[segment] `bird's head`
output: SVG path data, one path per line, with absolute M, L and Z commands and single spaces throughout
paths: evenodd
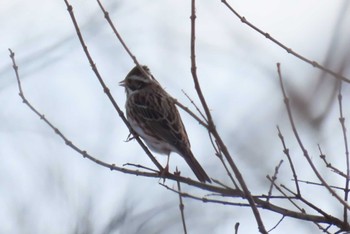
M 125 90 L 127 94 L 128 95 L 132 93 L 136 92 L 148 87 L 156 82 L 152 75 L 151 74 L 149 68 L 146 66 L 142 66 L 142 71 L 139 66 L 135 66 L 127 75 L 125 79 L 120 82 L 119 81 L 119 85 L 125 87 Z

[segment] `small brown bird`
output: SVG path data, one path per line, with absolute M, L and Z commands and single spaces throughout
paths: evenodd
M 170 96 L 159 84 L 152 75 L 147 66 L 142 66 L 144 73 L 139 67 L 135 66 L 128 74 L 124 80 L 119 83 L 125 88 L 127 98 L 125 107 L 127 118 L 130 124 L 135 131 L 145 142 L 150 149 L 155 152 L 168 155 L 167 170 L 169 161 L 169 156 L 171 152 L 175 152 L 182 156 L 195 174 L 199 181 L 204 182 L 211 182 L 209 177 L 191 152 L 189 140 L 184 126 L 178 111 L 173 100 Z

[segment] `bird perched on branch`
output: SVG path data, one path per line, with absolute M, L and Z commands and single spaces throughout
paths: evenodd
M 182 156 L 195 174 L 199 181 L 204 182 L 211 182 L 209 177 L 194 156 L 190 148 L 190 143 L 184 126 L 179 113 L 172 98 L 160 85 L 151 74 L 147 66 L 142 66 L 142 69 L 136 65 L 119 84 L 125 88 L 127 100 L 125 105 L 127 118 L 134 131 L 141 137 L 152 151 L 169 156 L 165 169 L 168 170 L 169 157 L 171 152 L 175 152 Z

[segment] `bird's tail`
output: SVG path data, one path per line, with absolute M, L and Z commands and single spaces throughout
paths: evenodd
M 200 181 L 204 183 L 207 182 L 211 183 L 211 181 L 209 177 L 204 170 L 197 160 L 195 158 L 191 151 L 187 152 L 185 153 L 187 154 L 183 154 L 183 156 L 185 160 L 192 170 L 198 179 Z

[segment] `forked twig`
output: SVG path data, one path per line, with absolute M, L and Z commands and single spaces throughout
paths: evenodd
M 286 189 L 289 193 L 291 191 L 287 189 L 281 184 L 280 186 L 276 184 L 276 182 L 269 176 L 267 176 L 267 178 L 271 183 L 283 196 L 287 198 L 287 200 L 290 200 L 288 201 L 294 205 L 292 206 L 294 206 L 303 213 L 303 209 L 299 207 L 297 203 L 297 199 L 292 198 L 294 197 L 288 196 L 286 192 L 282 190 L 282 188 Z M 293 192 L 292 194 L 294 194 Z M 267 202 L 269 202 L 268 200 Z
M 319 150 L 320 154 L 320 158 L 322 159 L 326 166 L 326 167 L 330 168 L 333 172 L 345 178 L 348 178 L 349 179 L 345 173 L 341 171 L 337 168 L 332 165 L 332 164 L 327 161 L 326 156 L 322 151 L 320 145 L 318 145 Z

